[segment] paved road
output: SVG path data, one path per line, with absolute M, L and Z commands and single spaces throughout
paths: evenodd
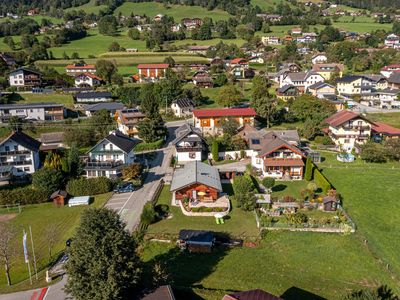
M 160 179 L 164 178 L 165 174 L 171 172 L 169 164 L 170 164 L 170 159 L 173 153 L 173 147 L 169 144 L 175 137 L 174 132 L 176 128 L 189 121 L 182 120 L 182 121 L 167 122 L 166 125 L 169 133 L 165 148 L 154 151 L 154 158 L 150 161 L 148 161 L 149 166 L 149 170 L 143 185 L 141 188 L 131 193 L 120 194 L 116 194 L 111 197 L 105 206 L 117 211 L 126 223 L 128 231 L 133 231 L 139 223 L 141 213 L 145 204 L 150 201 L 157 189 Z

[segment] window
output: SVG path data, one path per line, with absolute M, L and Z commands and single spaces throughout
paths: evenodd
M 260 140 L 258 139 L 252 139 L 251 142 L 253 145 L 259 145 L 260 144 Z
M 113 144 L 110 144 L 110 149 L 112 152 L 113 148 Z
M 18 145 L 14 145 L 14 150 L 17 151 L 18 151 Z
M 24 171 L 27 172 L 31 171 L 30 170 L 30 167 L 24 167 Z
M 9 146 L 5 146 L 5 151 L 8 152 L 10 151 L 10 147 Z
M 349 139 L 345 139 L 344 142 L 345 143 L 350 143 L 350 140 Z

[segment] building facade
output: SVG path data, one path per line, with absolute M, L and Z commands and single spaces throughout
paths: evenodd
M 18 117 L 23 120 L 51 121 L 60 120 L 64 120 L 65 110 L 63 104 L 51 103 L 34 103 L 30 104 L 10 104 L 0 105 L 0 114 L 1 122 L 8 122 L 9 118 L 14 116 Z

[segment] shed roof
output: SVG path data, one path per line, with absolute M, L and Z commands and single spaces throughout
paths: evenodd
M 214 238 L 214 234 L 213 233 L 209 231 L 199 230 L 190 230 L 182 229 L 184 230 L 180 230 L 178 239 L 181 240 L 185 241 L 200 242 L 212 242 Z
M 228 294 L 224 296 L 222 300 L 283 300 L 282 298 L 273 295 L 260 289 L 257 289 L 253 290 L 245 291 L 241 292 L 237 292 L 232 294 Z
M 398 128 L 393 127 L 384 123 L 378 122 L 374 122 L 372 125 L 372 131 L 377 133 L 392 136 L 400 136 L 400 129 Z
M 214 167 L 204 163 L 196 161 L 186 163 L 183 168 L 176 169 L 173 175 L 170 189 L 172 192 L 193 184 L 197 183 L 206 185 L 206 186 L 214 188 L 219 191 L 222 191 L 222 187 L 219 174 L 218 169 Z
M 164 285 L 157 288 L 157 289 L 143 297 L 142 300 L 175 300 L 175 297 L 173 293 L 172 289 L 170 285 Z
M 87 105 L 85 108 L 86 111 L 90 111 L 92 112 L 99 111 L 104 109 L 109 111 L 114 110 L 121 110 L 125 107 L 123 103 L 115 102 L 101 102 L 103 103 L 98 103 L 90 105 Z

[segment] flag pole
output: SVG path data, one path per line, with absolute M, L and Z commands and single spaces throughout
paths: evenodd
M 34 262 L 34 267 L 36 280 L 38 280 L 37 270 L 36 259 L 34 247 L 33 238 L 32 233 L 31 226 L 29 226 L 30 234 L 32 249 L 33 258 Z
M 30 279 L 30 283 L 32 286 L 32 279 L 30 266 L 29 261 L 28 251 L 27 247 L 26 234 L 25 230 L 23 230 L 23 246 L 25 262 L 28 266 L 29 277 Z

